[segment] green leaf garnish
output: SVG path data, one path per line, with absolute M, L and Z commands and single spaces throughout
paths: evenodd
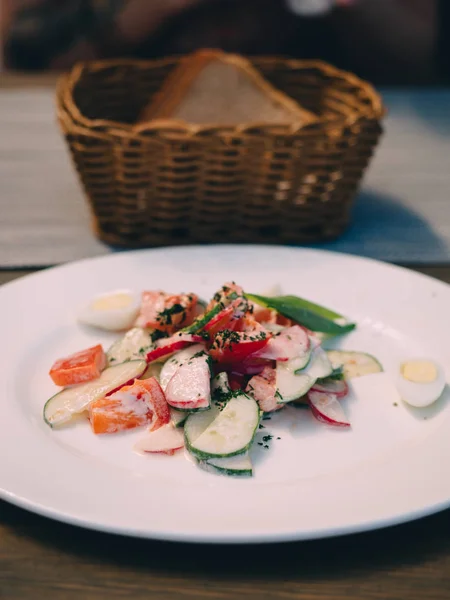
M 264 307 L 273 309 L 288 318 L 304 326 L 312 331 L 324 333 L 328 335 L 341 335 L 351 331 L 357 326 L 353 323 L 345 322 L 343 316 L 331 310 L 296 296 L 290 295 L 285 296 L 269 297 L 251 294 L 245 294 L 248 299 Z

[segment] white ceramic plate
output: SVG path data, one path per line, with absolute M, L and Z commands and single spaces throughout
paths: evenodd
M 278 247 L 218 246 L 183 248 L 124 253 L 76 263 L 41 272 L 0 288 L 0 395 L 1 417 L 0 450 L 0 497 L 15 504 L 52 518 L 95 529 L 158 539 L 210 542 L 246 542 L 308 539 L 372 529 L 433 513 L 450 505 L 450 479 L 445 467 L 450 458 L 450 405 L 448 392 L 430 409 L 414 410 L 399 401 L 390 382 L 401 360 L 412 355 L 425 355 L 440 361 L 447 373 L 450 365 L 450 287 L 429 278 L 377 262 L 324 252 Z M 330 429 L 313 420 L 306 410 L 289 408 L 272 417 L 260 434 L 274 434 L 269 450 L 254 446 L 255 477 L 241 480 L 204 473 L 182 456 L 140 456 L 131 449 L 140 432 L 109 436 L 93 436 L 86 422 L 54 432 L 42 420 L 43 403 L 55 391 L 47 372 L 54 359 L 100 341 L 107 347 L 115 336 L 79 327 L 74 316 L 77 307 L 97 293 L 122 288 L 194 291 L 207 298 L 227 280 L 235 279 L 248 291 L 260 293 L 273 284 L 280 284 L 284 292 L 301 295 L 343 313 L 358 323 L 358 330 L 339 341 L 340 347 L 370 352 L 380 359 L 387 373 L 380 378 L 359 380 L 352 396 L 343 402 L 353 427 L 349 431 Z

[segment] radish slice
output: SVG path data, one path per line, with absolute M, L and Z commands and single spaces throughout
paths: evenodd
M 279 334 L 272 337 L 261 351 L 256 354 L 257 357 L 279 361 L 285 361 L 305 355 L 309 351 L 310 345 L 310 340 L 306 330 L 297 325 L 283 329 Z
M 334 394 L 338 398 L 343 398 L 347 395 L 349 391 L 348 384 L 343 380 L 334 380 L 330 379 L 328 380 L 324 380 L 320 382 L 316 382 L 312 387 L 312 391 L 317 392 L 327 393 Z
M 211 398 L 210 391 L 210 378 L 209 357 L 206 352 L 201 352 L 198 356 L 194 356 L 189 360 L 180 365 L 166 387 L 166 397 L 168 404 L 174 408 L 189 410 L 192 409 L 205 409 L 209 407 Z
M 146 356 L 147 363 L 150 363 L 179 350 L 183 349 L 191 344 L 204 342 L 203 336 L 181 332 L 180 332 L 168 338 L 164 338 L 157 341 L 155 345 L 151 347 Z
M 161 370 L 160 377 L 160 384 L 164 392 L 165 391 L 169 382 L 177 370 L 179 366 L 190 360 L 194 355 L 206 350 L 206 346 L 203 344 L 195 344 L 189 346 L 183 350 L 176 353 L 165 362 Z
M 335 426 L 346 427 L 350 427 L 350 424 L 347 419 L 343 409 L 335 394 L 310 391 L 308 394 L 308 399 L 313 415 L 318 421 Z
M 155 431 L 150 432 L 143 438 L 138 441 L 135 445 L 135 450 L 140 453 L 160 453 L 169 455 L 173 455 L 178 450 L 184 447 L 184 433 L 182 429 L 174 427 L 174 425 L 170 423 L 161 427 Z

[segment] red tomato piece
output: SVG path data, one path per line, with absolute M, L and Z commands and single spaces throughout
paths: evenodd
M 237 364 L 242 363 L 247 357 L 263 349 L 272 335 L 267 331 L 248 314 L 236 323 L 236 330 L 231 330 L 227 329 L 218 332 L 214 337 L 213 343 L 210 350 L 210 354 L 214 360 L 224 364 Z
M 231 390 L 235 391 L 244 389 L 246 385 L 247 379 L 244 374 L 233 372 L 229 374 L 229 385 L 231 389 Z
M 170 295 L 160 291 L 144 291 L 142 294 L 142 300 L 140 313 L 136 321 L 136 326 L 164 331 L 171 333 L 182 327 L 186 326 L 192 323 L 195 317 L 198 298 L 196 294 L 188 294 Z
M 247 301 L 242 298 L 237 298 L 232 301 L 230 305 L 226 307 L 208 322 L 204 327 L 204 331 L 208 333 L 211 339 L 219 331 L 225 329 L 235 329 L 238 323 L 245 313 L 246 306 L 242 303 Z
M 122 388 L 110 395 L 94 401 L 89 408 L 89 417 L 92 428 L 95 434 L 113 433 L 149 424 L 151 430 L 155 430 L 170 421 L 170 410 L 162 390 L 156 379 L 153 377 L 145 380 L 135 380 L 133 384 Z
M 56 385 L 61 386 L 66 386 L 86 382 L 97 378 L 106 365 L 106 356 L 101 345 L 97 345 L 81 351 L 64 358 L 59 359 L 54 363 L 49 372 L 50 376 Z

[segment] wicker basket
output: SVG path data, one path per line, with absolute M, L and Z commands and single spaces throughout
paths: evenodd
M 291 96 L 319 117 L 318 121 L 299 128 L 263 125 L 234 128 L 193 126 L 165 120 L 135 125 L 138 115 L 180 59 L 157 61 L 106 61 L 81 64 L 60 79 L 57 90 L 57 115 L 92 210 L 96 233 L 106 243 L 126 247 L 133 247 L 194 242 L 275 242 L 298 243 L 331 239 L 341 234 L 348 222 L 352 201 L 381 132 L 380 120 L 385 113 L 380 98 L 371 86 L 358 78 L 321 62 L 289 60 L 278 58 L 261 58 L 251 61 L 272 84 Z

